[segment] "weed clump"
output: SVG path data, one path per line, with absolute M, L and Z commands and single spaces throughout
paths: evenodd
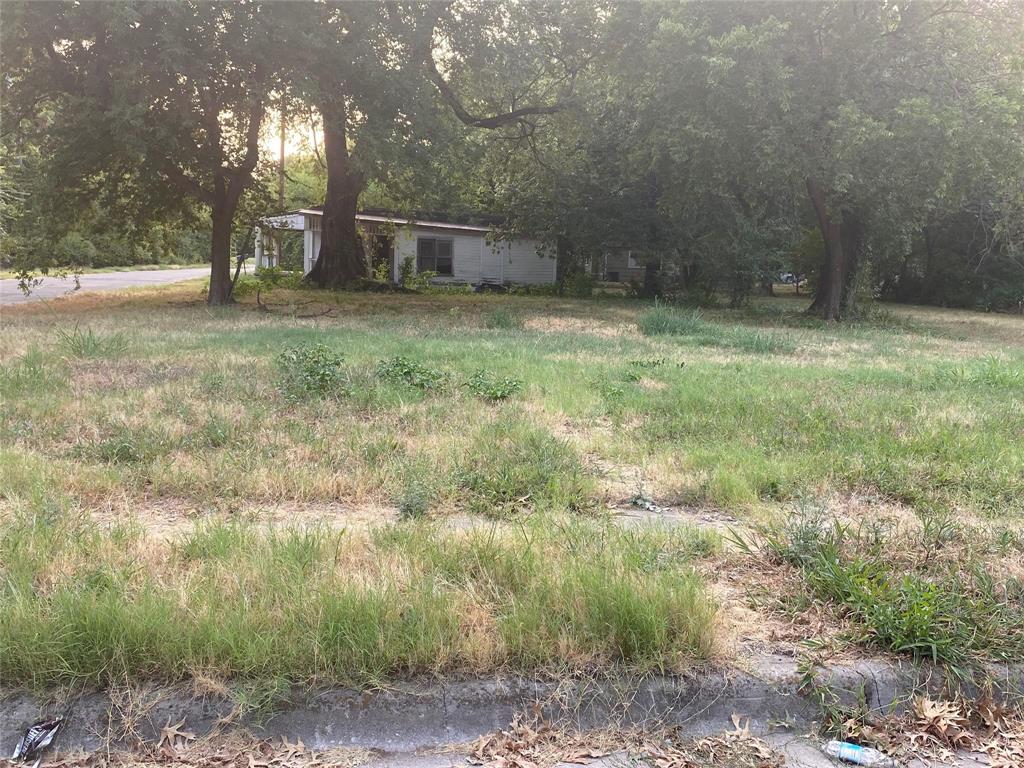
M 136 427 L 120 422 L 113 426 L 104 437 L 91 445 L 79 448 L 79 455 L 83 454 L 105 463 L 126 465 L 144 463 L 169 452 L 172 448 L 171 441 L 158 430 L 146 426 Z
M 485 314 L 483 318 L 485 328 L 492 330 L 505 330 L 507 331 L 520 330 L 524 327 L 524 322 L 522 317 L 505 309 L 497 309 Z
M 439 388 L 444 382 L 446 378 L 444 372 L 429 367 L 419 362 L 403 356 L 398 356 L 379 362 L 377 369 L 377 374 L 379 378 L 392 383 L 403 383 L 422 390 L 430 390 Z
M 944 663 L 957 672 L 983 659 L 1012 660 L 1024 655 L 1024 612 L 1020 600 L 1024 593 L 1024 584 L 1011 577 L 999 582 L 988 569 L 983 556 L 988 550 L 1002 546 L 1001 538 L 987 539 L 984 533 L 951 523 L 925 519 L 920 531 L 913 533 L 878 525 L 855 528 L 827 516 L 813 507 L 799 511 L 782 524 L 761 532 L 763 546 L 773 560 L 798 567 L 811 596 L 835 605 L 854 623 L 857 641 L 891 652 Z
M 707 332 L 709 324 L 704 320 L 701 312 L 696 309 L 684 311 L 661 304 L 657 304 L 652 308 L 645 311 L 638 317 L 638 325 L 644 336 L 671 335 L 695 335 Z
M 294 401 L 307 397 L 325 397 L 344 394 L 348 391 L 349 376 L 343 364 L 344 357 L 323 344 L 317 344 L 292 346 L 288 347 L 278 356 L 277 361 L 280 376 L 279 386 L 286 399 Z
M 31 349 L 23 355 L 9 362 L 0 365 L 0 397 L 6 399 L 28 394 L 38 394 L 65 388 L 68 380 L 66 367 L 58 367 L 50 365 L 50 360 L 39 349 Z
M 795 343 L 772 334 L 739 326 L 729 327 L 707 321 L 699 310 L 682 310 L 656 303 L 653 308 L 647 310 L 640 315 L 638 322 L 641 333 L 646 336 L 657 336 L 664 335 L 685 338 L 699 346 L 710 346 L 735 349 L 756 353 L 772 353 L 791 352 L 795 350 Z
M 481 370 L 471 375 L 467 381 L 466 387 L 475 395 L 491 402 L 506 400 L 523 389 L 523 381 L 510 377 L 499 377 L 487 371 Z
M 399 518 L 404 521 L 415 520 L 425 517 L 430 510 L 436 495 L 436 481 L 430 467 L 426 466 L 421 462 L 413 460 L 406 465 L 402 474 L 400 491 L 397 498 L 397 503 Z
M 504 419 L 483 428 L 477 435 L 456 473 L 455 483 L 464 493 L 470 511 L 488 516 L 503 517 L 525 509 L 582 511 L 590 506 L 590 484 L 578 455 L 564 442 L 555 438 L 548 432 L 516 420 Z
M 81 359 L 94 358 L 112 358 L 121 356 L 127 351 L 128 341 L 124 334 L 119 332 L 108 335 L 99 334 L 88 328 L 83 330 L 77 325 L 71 330 L 60 328 L 56 329 L 56 334 L 60 347 L 68 357 Z

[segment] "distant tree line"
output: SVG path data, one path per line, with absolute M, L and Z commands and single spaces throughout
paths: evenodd
M 523 3 L 456 0 L 449 2 L 204 3 L 182 2 L 6 3 L 2 11 L 3 124 L 0 187 L 4 264 L 18 266 L 211 259 L 210 304 L 231 301 L 230 263 L 257 216 L 276 209 L 272 161 L 259 141 L 274 115 L 286 114 L 295 126 L 317 122 L 322 139 L 308 156 L 290 160 L 287 202 L 324 204 L 323 241 L 310 281 L 332 288 L 366 276 L 366 263 L 353 216 L 358 205 L 502 214 L 506 231 L 536 235 L 559 260 L 559 281 L 566 282 L 607 249 L 630 248 L 652 267 L 640 291 L 724 296 L 737 306 L 783 271 L 808 277 L 810 311 L 830 320 L 854 316 L 861 297 L 1002 310 L 1018 308 L 1024 299 L 1024 12 L 1014 0 L 831 0 L 820 2 L 608 2 L 551 0 Z

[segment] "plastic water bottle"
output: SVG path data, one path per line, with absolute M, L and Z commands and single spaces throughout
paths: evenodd
M 824 745 L 823 750 L 827 755 L 847 762 L 872 768 L 899 768 L 899 762 L 875 749 L 837 740 L 832 740 Z

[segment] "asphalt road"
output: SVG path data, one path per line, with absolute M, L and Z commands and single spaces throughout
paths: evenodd
M 81 288 L 75 292 L 75 282 L 73 278 L 44 277 L 41 284 L 32 290 L 31 294 L 26 297 L 18 288 L 17 279 L 8 279 L 0 280 L 0 306 L 7 306 L 45 299 L 57 299 L 74 294 L 96 291 L 105 291 L 168 284 L 209 276 L 209 267 L 182 269 L 144 270 L 121 272 L 95 273 L 82 274 L 79 279 Z

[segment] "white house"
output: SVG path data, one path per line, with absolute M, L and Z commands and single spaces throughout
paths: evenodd
M 409 258 L 415 272 L 436 272 L 435 282 L 444 283 L 518 285 L 555 283 L 556 279 L 556 258 L 541 250 L 539 241 L 531 239 L 495 240 L 492 226 L 424 218 L 410 219 L 375 211 L 356 214 L 356 220 L 361 230 L 371 272 L 377 274 L 385 264 L 390 281 L 398 282 L 404 262 Z M 275 230 L 301 231 L 303 235 L 303 272 L 308 273 L 315 263 L 320 247 L 322 211 L 312 208 L 264 218 L 256 231 L 255 258 L 256 266 L 272 266 L 275 262 L 270 233 Z

